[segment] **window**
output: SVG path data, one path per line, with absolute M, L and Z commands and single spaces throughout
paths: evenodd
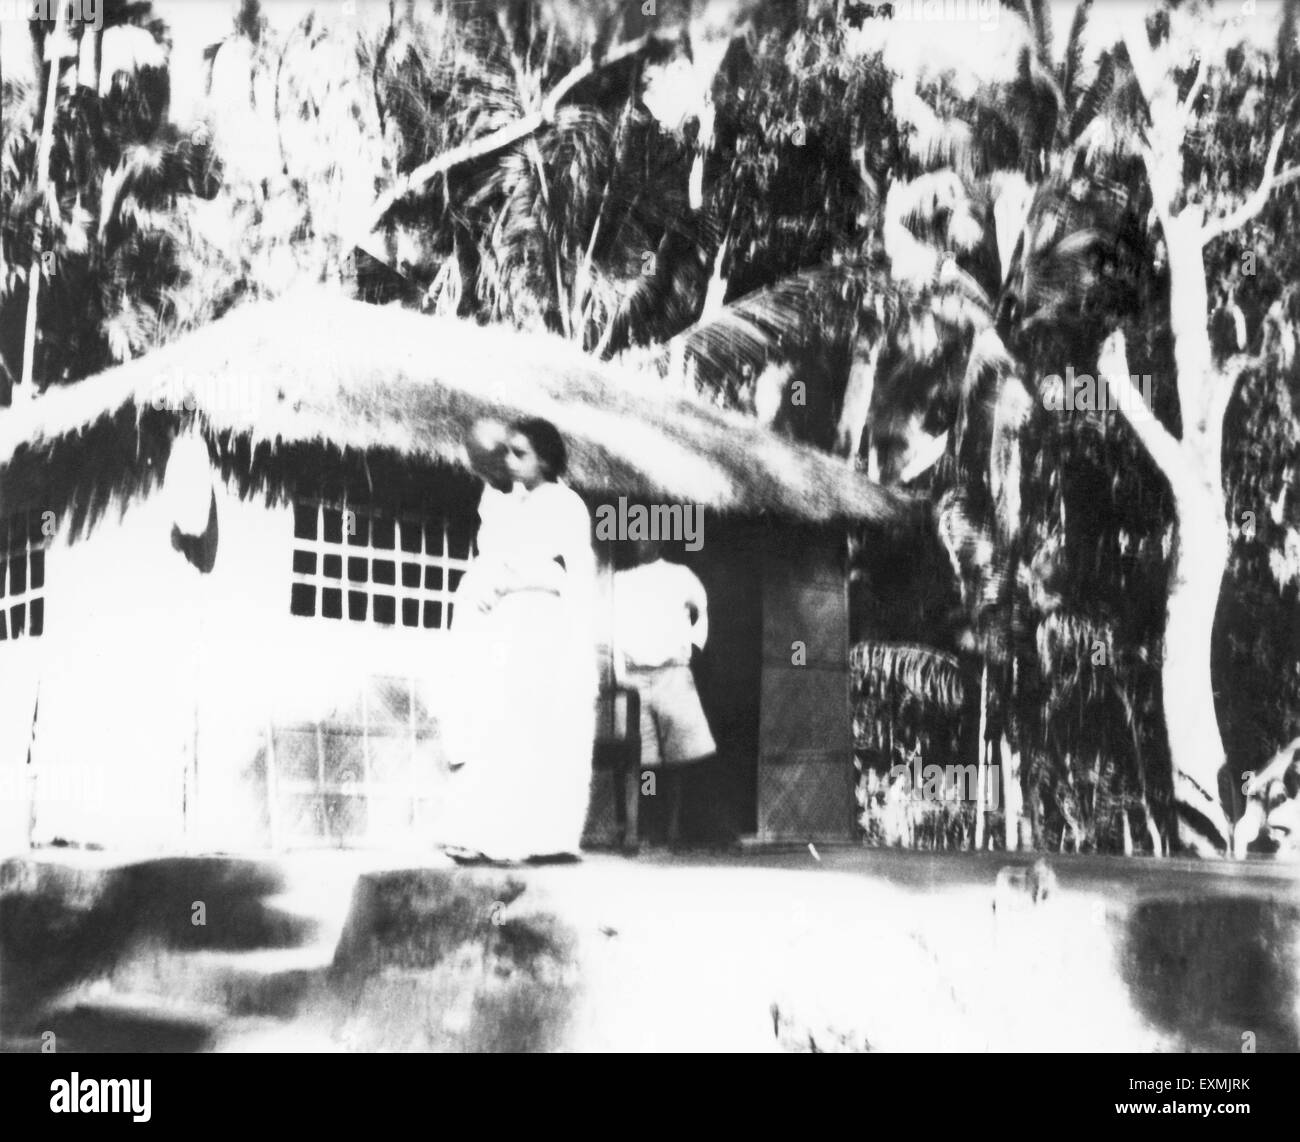
M 473 519 L 384 511 L 376 507 L 301 498 L 294 505 L 294 532 L 290 610 L 295 615 L 378 625 L 440 630 L 450 627 L 453 595 L 472 558 Z
M 359 689 L 356 703 L 323 719 L 272 725 L 268 739 L 272 844 L 297 845 L 329 841 L 341 845 L 370 839 L 370 843 L 389 844 L 401 833 L 412 839 L 430 836 L 433 813 L 440 802 L 446 773 L 434 717 L 421 699 L 418 685 L 410 678 L 388 675 L 368 675 Z
M 28 512 L 0 520 L 0 641 L 43 635 L 44 611 L 45 563 L 49 537 L 43 534 L 42 513 Z

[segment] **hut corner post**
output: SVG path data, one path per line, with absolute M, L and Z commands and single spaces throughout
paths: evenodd
M 856 839 L 847 573 L 844 536 L 821 528 L 783 528 L 768 531 L 763 545 L 762 600 L 763 659 L 759 714 L 758 822 L 759 841 L 850 842 Z

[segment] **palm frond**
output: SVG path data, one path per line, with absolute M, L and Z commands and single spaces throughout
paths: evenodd
M 890 190 L 886 206 L 886 216 L 889 221 L 901 223 L 922 238 L 940 233 L 946 217 L 961 209 L 968 197 L 965 183 L 955 171 L 948 167 L 924 173 L 909 181 L 896 183 Z
M 935 508 L 938 535 L 947 553 L 967 608 L 973 612 L 987 604 L 996 604 L 1001 595 L 1000 555 L 983 513 L 979 511 L 971 492 L 960 486 L 943 493 Z
M 1089 615 L 1061 610 L 1044 616 L 1037 627 L 1035 639 L 1040 676 L 1049 684 L 1046 700 L 1049 711 L 1055 713 L 1070 702 L 1091 701 L 1110 690 L 1111 672 L 1115 668 L 1116 631 L 1110 623 Z
M 1050 70 L 1053 66 L 1053 33 L 1051 15 L 1051 5 L 1055 0 L 1029 0 L 1027 7 L 1030 18 L 1031 31 L 1035 42 L 1038 61 L 1043 68 Z
M 726 306 L 717 317 L 690 328 L 665 346 L 660 355 L 661 372 L 674 357 L 693 366 L 698 387 L 734 407 L 744 407 L 752 397 L 750 385 L 771 360 L 789 357 L 811 347 L 846 346 L 858 337 L 877 338 L 898 317 L 904 302 L 882 265 L 874 262 L 821 267 L 795 274 Z
M 1066 98 L 1068 107 L 1078 108 L 1081 94 L 1080 89 L 1084 67 L 1085 39 L 1093 0 L 1082 0 L 1077 5 L 1073 15 L 1066 45 L 1061 86 Z
M 970 125 L 957 116 L 938 114 L 920 93 L 900 79 L 893 85 L 892 98 L 895 115 L 901 128 L 906 131 L 907 148 L 922 173 L 948 168 L 967 180 L 975 176 L 974 164 L 977 158 L 973 146 L 974 136 Z
M 986 326 L 973 340 L 962 377 L 960 399 L 957 409 L 954 437 L 954 443 L 959 455 L 966 450 L 968 429 L 978 426 L 986 431 L 975 434 L 982 439 L 992 439 L 993 418 L 991 414 L 997 403 L 998 396 L 1016 368 L 1016 363 L 994 329 Z M 977 470 L 984 468 L 984 464 L 969 465 Z
M 854 687 L 868 701 L 892 706 L 905 697 L 944 715 L 952 716 L 961 713 L 965 699 L 965 681 L 960 663 L 955 655 L 919 644 L 873 642 L 858 643 L 850 651 L 850 666 Z
M 1098 62 L 1096 75 L 1091 83 L 1075 94 L 1071 104 L 1073 109 L 1065 134 L 1069 143 L 1079 143 L 1085 130 L 1098 124 L 1108 127 L 1113 131 L 1117 122 L 1116 117 L 1102 114 L 1114 100 L 1117 87 L 1117 74 L 1114 55 L 1105 51 Z M 1095 162 L 1097 152 L 1090 156 L 1090 162 Z M 1075 84 L 1081 84 L 1081 77 L 1076 77 Z

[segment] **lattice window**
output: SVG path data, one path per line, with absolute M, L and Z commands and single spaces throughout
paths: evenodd
M 427 836 L 446 772 L 439 745 L 436 719 L 421 697 L 418 681 L 400 675 L 368 675 L 358 688 L 353 701 L 319 719 L 271 725 L 268 738 L 268 791 L 273 845 L 352 843 L 368 836 L 387 844 L 400 834 Z
M 451 623 L 454 591 L 471 562 L 474 520 L 462 517 L 386 511 L 373 506 L 301 498 L 294 505 L 294 533 L 290 611 L 295 615 L 419 629 L 447 629 Z
M 24 512 L 0 521 L 0 641 L 43 635 L 44 617 L 45 560 L 50 540 L 44 533 L 42 512 Z

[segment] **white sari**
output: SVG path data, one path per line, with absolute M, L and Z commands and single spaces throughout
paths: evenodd
M 509 495 L 486 487 L 480 503 L 479 557 L 457 588 L 452 629 L 455 679 L 441 714 L 443 738 L 454 771 L 437 841 L 503 861 L 577 852 L 586 817 L 590 784 L 597 675 L 592 622 L 595 570 L 588 509 L 565 484 L 547 482 L 529 492 L 518 486 Z M 552 564 L 562 560 L 562 591 L 522 590 L 504 594 L 485 612 L 478 607 L 504 565 L 521 569 Z

